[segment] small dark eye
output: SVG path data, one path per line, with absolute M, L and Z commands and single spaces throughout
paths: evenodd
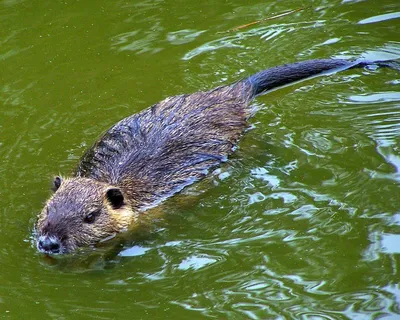
M 90 213 L 84 217 L 84 222 L 90 224 L 94 222 L 97 215 L 97 213 L 93 212 L 91 213 Z

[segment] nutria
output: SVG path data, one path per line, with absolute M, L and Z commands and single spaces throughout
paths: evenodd
M 235 83 L 208 91 L 170 97 L 138 113 L 121 120 L 110 129 L 83 155 L 73 177 L 64 179 L 56 177 L 53 184 L 54 193 L 45 205 L 35 226 L 38 250 L 48 254 L 58 254 L 69 253 L 80 247 L 93 245 L 128 228 L 143 210 L 160 202 L 196 181 L 205 177 L 210 169 L 227 160 L 243 132 L 248 126 L 248 120 L 252 113 L 250 102 L 258 95 L 275 88 L 324 73 L 366 66 L 371 64 L 399 69 L 399 65 L 393 61 L 368 61 L 360 60 L 352 62 L 340 59 L 322 59 L 305 61 L 276 67 L 262 71 Z

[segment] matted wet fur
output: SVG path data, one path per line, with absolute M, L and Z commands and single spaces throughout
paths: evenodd
M 361 60 L 353 62 L 337 59 L 325 59 L 300 62 L 271 68 L 231 85 L 219 87 L 209 91 L 177 96 L 168 98 L 139 113 L 123 119 L 106 132 L 83 156 L 72 178 L 63 179 L 56 177 L 54 181 L 54 194 L 47 202 L 36 222 L 37 246 L 39 251 L 49 254 L 69 253 L 80 247 L 92 245 L 109 238 L 131 226 L 144 209 L 153 206 L 196 181 L 205 177 L 210 169 L 227 160 L 248 124 L 248 120 L 252 113 L 250 103 L 255 96 L 269 90 L 326 72 L 332 72 L 374 64 L 398 69 L 399 65 L 392 61 L 378 62 Z

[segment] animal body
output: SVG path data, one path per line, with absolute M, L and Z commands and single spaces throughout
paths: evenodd
M 250 103 L 258 95 L 272 89 L 327 72 L 332 72 L 374 64 L 398 69 L 399 65 L 393 61 L 350 61 L 338 59 L 322 59 L 294 63 L 267 69 L 238 82 L 207 91 L 170 97 L 138 113 L 121 120 L 106 132 L 83 156 L 73 176 L 65 179 L 58 177 L 54 179 L 54 192 L 39 215 L 35 228 L 37 236 L 37 249 L 45 254 L 59 254 L 70 253 L 80 247 L 93 245 L 131 226 L 135 219 L 146 208 L 154 205 L 181 190 L 196 181 L 205 177 L 210 168 L 217 166 L 228 159 L 243 132 L 248 126 L 248 120 L 252 114 Z

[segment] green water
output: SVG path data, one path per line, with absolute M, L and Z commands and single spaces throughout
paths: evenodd
M 392 58 L 400 56 L 400 3 L 396 0 L 366 1 L 251 1 L 249 5 L 241 1 L 44 1 L 2 0 L 0 7 L 0 319 L 186 319 L 400 319 L 400 285 L 400 72 L 386 69 L 353 70 L 296 84 L 261 97 L 253 104 L 260 109 L 231 161 L 212 174 L 209 179 L 186 190 L 186 194 L 170 200 L 116 252 L 52 260 L 37 253 L 31 242 L 32 225 L 47 196 L 52 175 L 70 173 L 85 149 L 105 130 L 117 121 L 168 96 L 213 88 L 274 65 L 313 58 L 344 57 Z M 223 31 L 290 10 L 311 4 L 306 10 L 229 33 Z

